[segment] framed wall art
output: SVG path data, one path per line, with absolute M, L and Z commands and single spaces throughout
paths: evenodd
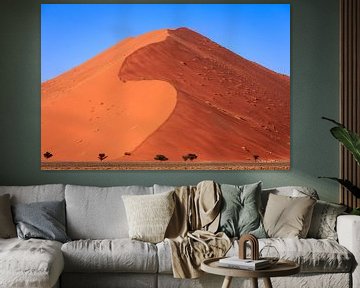
M 256 169 L 290 169 L 290 4 L 41 4 L 41 169 L 47 170 L 84 169 L 144 170 L 179 169 L 215 170 L 222 169 L 251 170 Z

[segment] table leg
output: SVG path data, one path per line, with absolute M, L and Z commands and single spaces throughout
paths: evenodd
M 232 277 L 230 276 L 225 276 L 222 286 L 222 288 L 229 288 L 232 280 Z
M 265 288 L 273 288 L 270 278 L 266 277 L 267 278 L 263 278 L 265 286 Z
M 254 288 L 258 288 L 258 279 L 256 278 L 251 278 L 252 286 Z

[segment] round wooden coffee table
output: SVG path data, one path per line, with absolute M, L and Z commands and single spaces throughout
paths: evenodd
M 258 288 L 258 278 L 263 278 L 264 282 L 266 288 L 272 288 L 270 277 L 289 276 L 300 272 L 300 266 L 294 262 L 286 260 L 280 260 L 269 268 L 258 270 L 248 270 L 232 268 L 225 267 L 219 266 L 218 260 L 222 258 L 212 258 L 203 261 L 201 265 L 201 270 L 211 274 L 221 275 L 225 277 L 222 288 L 229 288 L 233 277 L 252 278 L 253 288 Z

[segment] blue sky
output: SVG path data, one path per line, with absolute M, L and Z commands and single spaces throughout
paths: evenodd
M 200 33 L 221 45 L 246 58 L 280 73 L 290 75 L 290 4 L 41 4 L 41 82 L 46 81 L 78 65 L 127 37 L 139 35 L 152 30 L 170 28 L 187 27 Z

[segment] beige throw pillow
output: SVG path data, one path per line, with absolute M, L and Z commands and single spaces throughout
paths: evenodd
M 0 196 L 0 238 L 12 238 L 17 236 L 16 231 L 15 225 L 13 221 L 11 210 L 10 198 L 9 194 L 5 194 L 5 195 Z
M 267 204 L 263 221 L 264 227 L 269 237 L 290 238 L 297 237 L 302 238 L 306 238 L 310 225 L 313 210 L 316 200 L 310 197 L 292 197 L 270 194 L 269 199 Z
M 167 227 L 174 211 L 175 203 L 173 196 L 174 191 L 152 195 L 126 195 L 122 196 L 126 212 L 129 229 L 129 238 L 154 243 L 161 242 L 164 238 Z

